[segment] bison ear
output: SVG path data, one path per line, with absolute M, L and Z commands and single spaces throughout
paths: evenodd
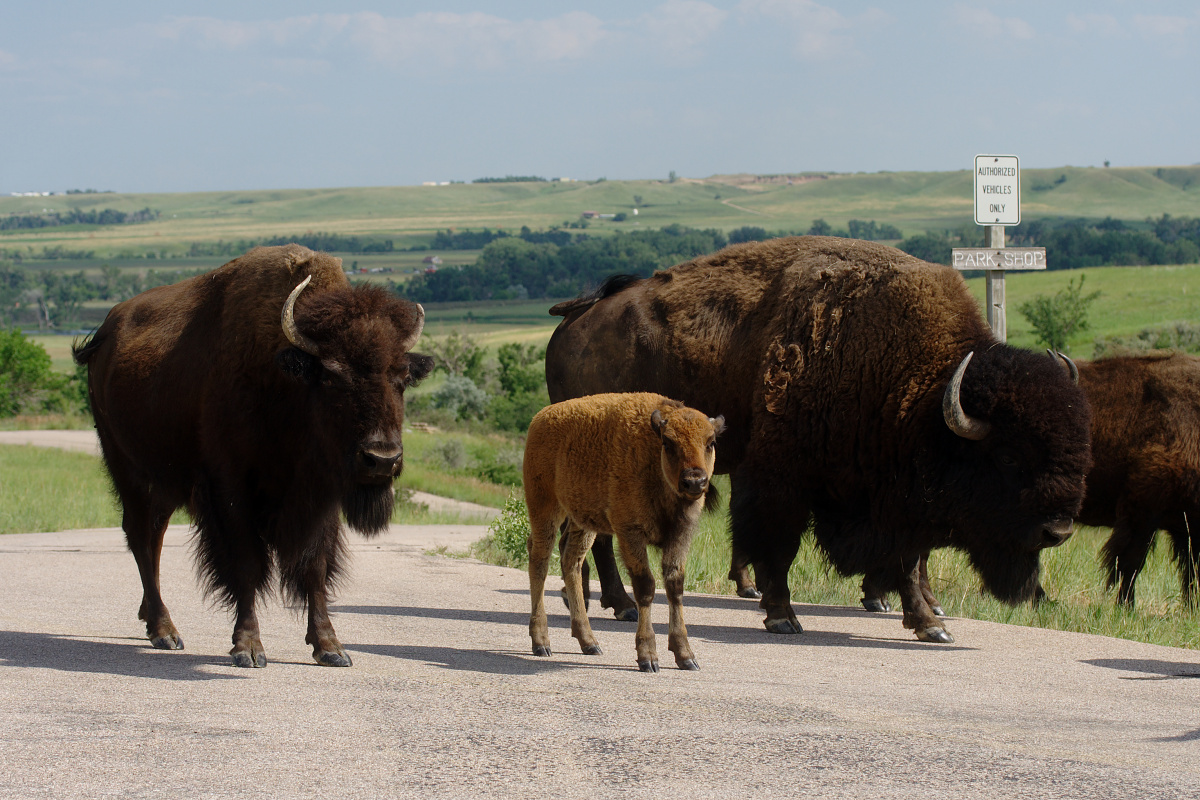
M 724 431 L 726 426 L 724 417 L 721 415 L 714 418 L 710 418 L 709 421 L 714 430 L 714 435 L 719 435 Z
M 294 347 L 287 347 L 279 352 L 275 359 L 277 365 L 283 373 L 311 385 L 316 381 L 320 368 L 318 361 L 315 357 Z
M 409 375 L 405 385 L 410 386 L 414 386 L 426 377 L 433 369 L 435 365 L 435 359 L 431 356 L 410 352 L 407 355 L 409 363 Z
M 662 415 L 658 409 L 655 409 L 652 413 L 650 418 L 651 426 L 655 433 L 661 436 L 665 424 Z

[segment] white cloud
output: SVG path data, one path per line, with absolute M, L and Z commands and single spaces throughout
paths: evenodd
M 785 23 L 794 29 L 796 37 L 794 51 L 797 56 L 806 60 L 821 60 L 844 55 L 855 50 L 852 34 L 866 25 L 874 26 L 887 19 L 887 15 L 876 9 L 870 9 L 855 17 L 846 17 L 834 9 L 809 0 L 742 0 L 737 7 L 739 12 L 746 17 L 760 16 Z
M 953 23 L 974 33 L 1002 34 L 1017 39 L 1028 40 L 1033 39 L 1036 33 L 1033 27 L 1022 19 L 1015 17 L 1002 18 L 984 8 L 957 5 L 952 12 Z
M 1192 34 L 1200 24 L 1200 14 L 1190 18 L 1186 17 L 1158 15 L 1134 15 L 1133 20 L 1134 27 L 1142 34 L 1149 37 L 1164 37 L 1175 39 Z
M 1075 33 L 1086 34 L 1094 33 L 1106 36 L 1121 36 L 1124 30 L 1122 24 L 1112 14 L 1068 14 L 1066 18 L 1068 27 Z
M 586 56 L 605 35 L 604 23 L 587 12 L 572 12 L 548 19 L 515 21 L 479 12 L 466 13 L 426 12 L 407 17 L 388 17 L 371 11 L 351 14 L 325 14 L 266 21 L 243 22 L 201 17 L 182 17 L 149 27 L 155 37 L 170 41 L 233 50 L 307 47 L 317 49 L 341 45 L 361 48 L 374 60 L 394 64 L 410 61 L 433 61 L 442 65 L 467 64 L 492 68 L 512 61 L 562 61 Z
M 3 50 L 0 50 L 0 67 L 7 67 L 16 65 L 18 61 L 16 56 Z
M 637 28 L 648 36 L 660 47 L 673 56 L 686 56 L 716 33 L 728 16 L 727 12 L 700 0 L 669 0 L 638 19 Z

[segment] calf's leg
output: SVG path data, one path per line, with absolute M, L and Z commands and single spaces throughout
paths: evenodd
M 572 531 L 565 548 L 561 563 L 565 590 L 567 597 L 570 615 L 572 636 L 579 642 L 582 652 L 586 655 L 600 655 L 602 651 L 590 626 L 583 596 L 581 566 L 595 537 L 595 533 L 583 530 L 572 524 Z
M 669 542 L 662 552 L 662 569 L 669 610 L 668 648 L 675 656 L 677 667 L 686 670 L 698 670 L 699 666 L 691 649 L 683 616 L 682 602 L 685 580 L 685 570 L 690 537 Z
M 559 521 L 553 518 L 552 513 L 540 508 L 541 504 L 534 502 L 531 491 L 527 490 L 531 530 L 527 544 L 531 607 L 529 630 L 532 642 L 532 651 L 535 656 L 551 656 L 544 592 L 551 550 Z
M 625 528 L 617 536 L 623 560 L 630 574 L 635 597 L 638 607 L 638 621 L 635 643 L 638 667 L 642 672 L 659 672 L 659 667 L 655 639 L 651 618 L 651 608 L 655 592 L 655 582 L 648 560 L 645 535 L 637 528 Z

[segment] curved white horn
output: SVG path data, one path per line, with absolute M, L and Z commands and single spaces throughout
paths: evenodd
M 422 304 L 416 303 L 417 318 L 415 328 L 412 334 L 402 343 L 401 348 L 406 351 L 408 351 L 415 347 L 422 333 L 425 319 L 425 314 Z
M 975 441 L 981 440 L 990 433 L 992 426 L 990 422 L 973 418 L 967 415 L 962 407 L 960 395 L 961 385 L 966 369 L 973 356 L 973 351 L 966 355 L 956 370 L 943 396 L 943 411 L 946 424 L 958 436 Z
M 313 276 L 309 275 L 292 290 L 283 307 L 281 317 L 282 327 L 286 337 L 291 344 L 301 350 L 315 357 L 320 358 L 319 349 L 315 343 L 299 331 L 294 319 L 294 305 L 301 291 L 310 283 Z

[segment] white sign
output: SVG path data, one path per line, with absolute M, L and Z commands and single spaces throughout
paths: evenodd
M 962 270 L 1033 270 L 1046 269 L 1046 250 L 1041 247 L 1031 247 L 1027 248 L 953 248 L 952 253 L 952 263 L 954 268 Z
M 1020 186 L 1018 157 L 1010 155 L 977 155 L 975 159 L 974 186 L 975 222 L 980 225 L 1013 226 L 1020 224 Z

